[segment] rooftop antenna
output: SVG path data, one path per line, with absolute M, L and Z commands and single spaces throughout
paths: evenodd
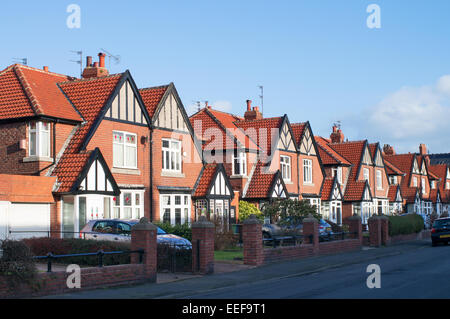
M 71 52 L 76 54 L 80 56 L 79 60 L 70 60 L 70 62 L 72 62 L 76 63 L 80 65 L 80 78 L 82 75 L 83 70 L 82 66 L 83 52 L 81 51 L 74 51 L 72 50 Z
M 339 120 L 335 122 L 334 125 L 335 126 L 339 129 L 341 129 L 341 121 Z
M 264 115 L 264 87 L 261 85 L 260 85 L 257 87 L 261 90 L 261 94 L 259 96 L 261 100 L 261 103 L 262 115 Z
M 26 58 L 13 58 L 13 61 L 16 62 L 20 62 L 24 65 L 28 65 L 28 59 Z
M 108 67 L 110 71 L 111 69 L 111 57 L 114 60 L 116 65 L 120 63 L 121 61 L 121 57 L 118 55 L 114 55 L 110 53 L 106 50 L 102 48 L 100 49 L 103 53 L 107 54 L 108 58 L 108 62 L 109 66 Z

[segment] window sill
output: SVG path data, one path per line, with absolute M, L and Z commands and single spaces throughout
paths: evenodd
M 248 178 L 248 176 L 246 175 L 232 175 L 231 174 L 230 179 L 237 179 Z
M 119 174 L 134 175 L 141 175 L 141 173 L 139 169 L 120 168 L 119 168 L 112 168 L 111 171 L 113 173 Z
M 293 183 L 293 181 L 289 180 L 290 181 L 284 180 L 283 180 L 286 185 L 292 185 Z
M 167 177 L 184 178 L 185 176 L 186 175 L 180 172 L 161 171 L 161 176 L 166 177 Z
M 308 182 L 304 182 L 303 185 L 306 186 L 315 186 L 315 184 L 313 183 Z
M 53 162 L 53 158 L 48 157 L 31 156 L 23 158 L 23 162 L 25 163 L 28 162 L 48 162 L 52 163 Z

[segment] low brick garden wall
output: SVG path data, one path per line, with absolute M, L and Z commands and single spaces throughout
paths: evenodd
M 81 289 L 69 289 L 66 282 L 70 273 L 63 272 L 39 273 L 36 279 L 31 286 L 23 284 L 13 288 L 9 288 L 5 278 L 0 278 L 0 298 L 11 298 L 32 297 L 43 296 L 51 294 L 60 294 L 64 293 L 97 288 L 104 287 L 126 285 L 145 282 L 150 282 L 155 281 L 146 275 L 144 264 L 131 264 L 127 265 L 120 265 L 98 268 L 81 268 Z
M 339 253 L 361 249 L 361 240 L 357 239 L 346 239 L 344 240 L 338 240 L 330 242 L 323 242 L 319 244 L 319 255 L 326 255 Z
M 293 246 L 287 246 L 275 248 L 264 248 L 263 253 L 263 257 L 262 264 L 277 262 L 281 261 L 294 259 L 311 257 L 315 255 L 314 248 L 312 244 L 303 244 L 305 245 Z

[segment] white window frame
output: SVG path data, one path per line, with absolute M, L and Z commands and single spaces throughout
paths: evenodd
M 446 189 L 450 189 L 450 181 L 447 181 L 446 184 Z
M 389 178 L 391 186 L 392 185 L 397 185 L 398 183 L 398 178 L 395 174 L 394 176 L 390 176 Z
M 370 170 L 367 168 L 363 168 L 363 172 L 364 180 L 368 181 L 370 184 Z
M 172 194 L 160 194 L 160 222 L 164 222 L 164 214 L 166 209 L 169 209 L 170 223 L 172 225 L 176 225 L 176 212 L 179 208 L 181 214 L 180 219 L 180 223 L 183 224 L 187 223 L 190 224 L 191 222 L 191 198 L 189 194 L 183 193 L 176 193 Z M 170 198 L 168 204 L 164 203 L 166 198 Z M 181 200 L 177 203 L 177 197 Z M 187 214 L 187 220 L 185 219 Z
M 382 176 L 382 172 L 380 170 L 376 170 L 376 174 L 377 188 L 378 190 L 382 190 L 383 188 Z
M 418 181 L 417 177 L 413 177 L 413 187 L 418 187 Z
M 45 157 L 49 158 L 51 153 L 50 132 L 51 131 L 49 122 L 45 122 L 48 125 L 48 129 L 45 129 L 44 124 L 44 122 L 35 121 L 28 124 L 28 153 L 31 158 L 32 156 L 39 157 Z M 31 135 L 33 132 L 35 135 L 35 153 L 33 154 L 31 150 L 32 148 L 32 140 Z M 48 147 L 47 153 L 44 153 L 43 147 L 45 135 L 47 135 L 46 139 Z M 32 124 L 36 124 L 34 129 L 31 128 Z
M 129 132 L 114 130 L 113 133 L 113 167 L 118 168 L 133 169 L 137 169 L 138 165 L 137 146 L 137 134 Z M 114 153 L 114 145 L 118 145 L 122 147 L 123 147 L 123 165 L 121 166 L 116 163 L 114 159 L 119 155 L 115 154 Z M 132 166 L 133 165 L 127 165 L 126 161 L 129 148 L 132 148 L 136 159 L 136 165 Z M 122 134 L 123 136 L 123 142 L 116 142 L 114 138 L 115 133 L 116 134 Z M 134 139 L 135 143 L 129 143 L 125 140 L 127 135 L 130 136 L 134 136 Z
M 110 214 L 112 219 L 119 219 L 123 220 L 132 219 L 139 219 L 144 217 L 144 191 L 137 190 L 121 189 L 121 193 L 118 197 L 119 199 L 119 205 L 116 205 L 116 200 L 113 199 L 117 197 L 112 197 L 112 202 L 111 210 Z M 125 195 L 131 194 L 131 205 L 125 205 L 126 199 Z M 131 216 L 126 216 L 125 214 L 126 208 L 131 210 Z M 136 196 L 139 196 L 139 202 L 138 204 Z
M 236 151 L 238 152 L 233 152 L 232 168 L 232 172 L 233 176 L 246 176 L 247 174 L 247 166 L 246 155 L 245 151 L 241 150 Z M 236 171 L 236 165 L 238 165 L 239 172 L 237 174 Z
M 283 180 L 289 182 L 291 181 L 291 171 L 292 173 L 291 166 L 291 157 L 289 156 L 284 155 L 280 155 L 280 169 Z
M 162 139 L 162 171 L 169 172 L 173 172 L 182 173 L 182 144 L 181 140 L 167 139 Z M 164 147 L 164 142 L 168 142 L 169 147 Z M 172 162 L 175 165 L 172 168 Z M 168 163 L 166 160 L 168 155 Z
M 424 177 L 422 177 L 421 180 L 422 186 L 421 184 L 422 189 L 422 193 L 425 194 L 426 194 L 426 181 Z
M 313 180 L 313 173 L 312 160 L 308 159 L 303 159 L 303 183 L 306 184 L 312 184 Z
M 337 175 L 338 182 L 342 185 L 342 167 L 336 167 L 338 168 L 333 168 L 332 171 L 332 177 L 335 177 Z

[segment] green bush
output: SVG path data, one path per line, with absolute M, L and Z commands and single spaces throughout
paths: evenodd
M 411 234 L 414 233 L 418 233 L 424 229 L 424 220 L 420 215 L 416 214 L 410 214 L 402 216 L 388 216 L 389 222 L 389 234 L 390 236 Z
M 184 238 L 190 241 L 192 240 L 192 230 L 188 223 L 183 224 L 173 225 L 169 223 L 163 223 L 159 222 L 154 224 L 159 227 L 166 232 L 170 234 L 173 234 Z
M 241 223 L 250 217 L 253 213 L 257 218 L 262 221 L 264 220 L 264 216 L 260 210 L 253 204 L 249 203 L 245 201 L 240 201 L 239 204 L 239 222 Z
M 32 238 L 30 239 L 23 239 L 22 242 L 29 247 L 34 256 L 45 256 L 49 253 L 56 255 L 76 254 L 85 253 L 94 253 L 102 250 L 106 252 L 117 251 L 130 251 L 130 242 L 120 242 L 74 239 L 44 238 Z M 98 266 L 98 256 L 83 256 L 81 257 L 66 257 L 55 261 L 56 263 L 71 264 L 77 264 L 81 266 Z M 130 254 L 119 254 L 117 255 L 107 255 L 103 257 L 103 262 L 105 266 L 109 265 L 128 264 L 130 263 Z
M 0 259 L 0 276 L 5 277 L 10 288 L 13 288 L 22 283 L 32 283 L 35 279 L 37 274 L 37 270 L 33 259 L 33 255 L 30 249 L 23 242 L 6 240 L 1 243 L 0 249 L 2 249 L 3 253 Z

